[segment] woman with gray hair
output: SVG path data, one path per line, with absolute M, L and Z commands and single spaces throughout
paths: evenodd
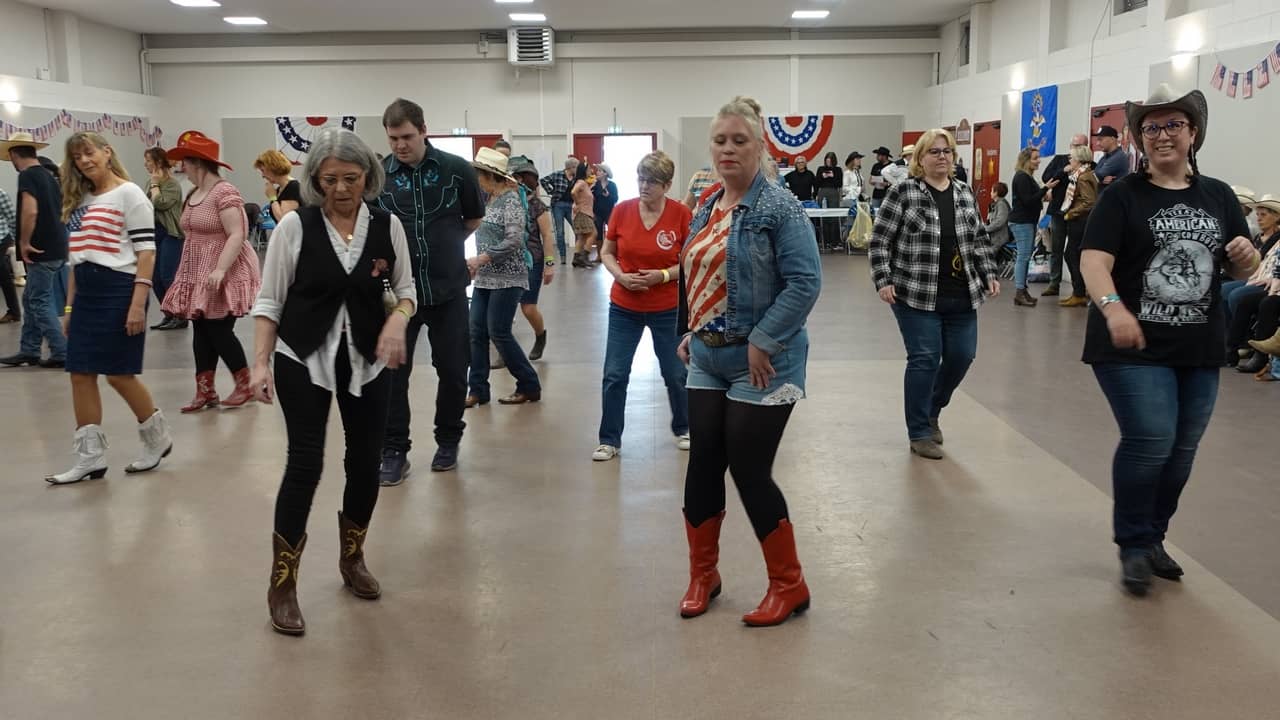
M 342 417 L 346 442 L 344 507 L 338 514 L 340 534 L 339 570 L 346 587 L 360 599 L 378 599 L 381 589 L 363 561 L 363 545 L 378 493 L 380 455 L 390 399 L 390 372 L 406 361 L 405 330 L 417 307 L 405 232 L 398 218 L 366 203 L 380 195 L 386 175 L 374 152 L 352 132 L 337 128 L 324 131 L 313 143 L 303 170 L 302 193 L 305 206 L 283 217 L 273 235 L 264 263 L 262 288 L 251 314 L 255 317 L 255 351 L 250 384 L 259 402 L 270 403 L 278 390 L 286 425 L 289 453 L 275 508 L 272 573 L 267 597 L 273 630 L 299 636 L 306 628 L 296 597 L 296 582 L 312 500 L 322 472 L 326 425 L 334 394 Z

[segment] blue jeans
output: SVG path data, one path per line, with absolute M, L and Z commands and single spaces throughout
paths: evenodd
M 629 310 L 611 303 L 609 309 L 609 322 L 602 385 L 602 415 L 598 435 L 600 444 L 620 447 L 624 426 L 628 384 L 635 353 L 646 327 L 650 330 L 653 347 L 666 388 L 672 414 L 671 431 L 678 436 L 689 432 L 688 401 L 685 385 L 687 369 L 677 356 L 676 350 L 680 337 L 677 332 L 677 310 L 645 313 Z
M 565 223 L 572 220 L 573 208 L 572 202 L 553 202 L 551 207 L 556 246 L 558 251 L 558 257 L 561 264 L 565 263 L 567 249 L 565 237 Z
M 1215 368 L 1179 368 L 1116 364 L 1095 364 L 1092 369 L 1110 404 L 1120 430 L 1121 440 L 1113 458 L 1114 540 L 1123 552 L 1144 552 L 1151 546 L 1164 540 L 1170 520 L 1177 508 L 1180 495 L 1190 475 L 1196 451 L 1213 412 L 1219 384 L 1219 370 Z
M 1266 286 L 1248 286 L 1245 280 L 1230 280 L 1222 283 L 1221 294 L 1226 315 L 1226 320 L 1229 327 L 1241 301 L 1249 295 L 1264 295 L 1268 292 Z
M 498 350 L 508 370 L 516 379 L 516 392 L 526 394 L 540 394 L 541 386 L 536 372 L 512 334 L 513 320 L 524 289 L 519 286 L 494 290 L 479 288 L 473 290 L 470 307 L 470 337 L 471 359 L 469 374 L 469 394 L 486 403 L 490 399 L 488 346 L 491 341 Z
M 1032 223 L 1009 223 L 1009 227 L 1016 243 L 1015 278 L 1015 289 L 1024 291 L 1027 287 L 1027 279 L 1030 263 L 1034 250 L 1036 225 Z
M 169 234 L 162 225 L 157 224 L 155 229 L 156 253 L 153 281 L 153 291 L 158 301 L 162 303 L 169 287 L 172 283 L 178 269 L 183 247 L 183 239 Z
M 932 432 L 930 420 L 938 417 L 949 403 L 954 392 L 965 376 L 976 355 L 977 345 L 977 314 L 967 300 L 939 297 L 936 311 L 920 311 L 899 302 L 891 306 L 898 323 L 908 356 L 904 380 L 904 408 L 909 440 L 930 439 Z
M 48 341 L 50 359 L 65 360 L 67 344 L 59 319 L 62 308 L 65 303 L 68 271 L 64 260 L 34 262 L 27 264 L 26 285 L 23 296 L 24 317 L 20 342 L 20 354 L 32 357 L 41 357 L 42 341 Z

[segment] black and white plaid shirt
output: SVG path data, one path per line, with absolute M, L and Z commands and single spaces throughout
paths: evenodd
M 872 275 L 877 291 L 891 285 L 895 288 L 897 301 L 917 310 L 936 311 L 940 263 L 941 237 L 938 212 L 924 178 L 912 178 L 890 188 L 877 215 L 869 247 Z M 968 278 L 969 293 L 975 310 L 982 302 L 989 281 L 998 277 L 993 248 L 977 209 L 971 188 L 965 183 L 952 179 L 957 242 Z
M 573 202 L 569 196 L 569 191 L 572 186 L 573 180 L 566 176 L 563 171 L 558 171 L 542 178 L 540 181 L 541 186 L 547 193 L 551 203 L 566 202 Z

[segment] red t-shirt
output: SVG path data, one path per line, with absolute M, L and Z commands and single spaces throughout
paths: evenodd
M 644 269 L 658 270 L 678 265 L 680 255 L 692 218 L 691 212 L 684 204 L 668 198 L 661 216 L 652 228 L 646 229 L 640 215 L 639 199 L 632 199 L 620 203 L 614 208 L 607 231 L 607 239 L 616 243 L 616 257 L 622 272 L 631 273 Z M 611 301 L 621 307 L 636 312 L 660 312 L 675 309 L 678 304 L 678 279 L 674 273 L 671 281 L 639 292 L 630 291 L 615 281 L 611 291 Z

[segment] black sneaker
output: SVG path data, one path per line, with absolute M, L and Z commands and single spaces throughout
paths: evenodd
M 0 358 L 0 365 L 15 367 L 28 366 L 36 366 L 40 364 L 41 358 L 37 356 L 26 355 L 20 353 Z
M 406 452 L 389 449 L 384 449 L 379 472 L 380 485 L 386 487 L 397 486 L 403 482 L 410 468 Z
M 457 461 L 459 449 L 457 444 L 453 445 L 443 445 L 439 446 L 433 458 L 430 469 L 434 472 L 444 472 L 454 470 L 457 466 Z
M 1162 544 L 1158 543 L 1151 548 L 1151 564 L 1152 572 L 1155 576 L 1172 581 L 1179 581 L 1184 574 L 1182 567 L 1168 555 Z
M 1132 553 L 1121 556 L 1122 572 L 1122 582 L 1128 592 L 1139 597 L 1146 595 L 1152 583 L 1152 577 L 1153 573 L 1151 556 L 1146 553 Z

